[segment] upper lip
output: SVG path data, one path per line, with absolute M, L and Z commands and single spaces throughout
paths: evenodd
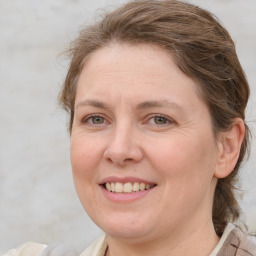
M 98 183 L 101 185 L 107 183 L 117 183 L 115 182 L 125 183 L 129 182 L 134 183 L 136 182 L 143 183 L 151 185 L 156 185 L 156 183 L 151 181 L 146 180 L 136 177 L 122 177 L 110 176 L 105 178 L 104 178 Z

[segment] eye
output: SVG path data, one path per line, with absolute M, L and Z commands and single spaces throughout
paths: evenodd
M 155 124 L 162 125 L 166 124 L 168 121 L 165 117 L 159 116 L 158 117 L 154 117 L 153 119 Z
M 174 123 L 174 121 L 170 118 L 164 115 L 153 115 L 155 116 L 151 116 L 148 121 L 149 124 L 154 125 L 163 126 L 168 125 Z
M 99 116 L 94 116 L 96 117 L 92 117 L 88 119 L 89 122 L 89 119 L 91 123 L 94 124 L 100 124 L 104 123 L 105 120 L 103 120 L 105 119 Z
M 106 123 L 107 122 L 105 118 L 101 116 L 97 115 L 93 116 L 91 116 L 84 118 L 82 122 L 85 123 L 87 123 L 91 125 L 101 125 Z

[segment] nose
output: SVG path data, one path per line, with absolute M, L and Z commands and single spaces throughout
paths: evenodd
M 140 141 L 140 140 L 137 135 L 136 137 L 136 133 L 132 128 L 124 127 L 119 127 L 121 128 L 116 128 L 113 132 L 112 136 L 108 145 L 104 153 L 104 157 L 107 161 L 119 166 L 124 166 L 128 164 L 129 163 L 137 163 L 141 161 L 143 157 L 143 152 L 141 148 Z

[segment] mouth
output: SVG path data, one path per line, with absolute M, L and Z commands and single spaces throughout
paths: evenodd
M 152 189 L 153 188 L 157 185 L 155 184 L 150 184 L 142 182 L 124 182 L 126 183 L 118 182 L 109 182 L 102 184 L 103 188 L 110 192 L 115 193 L 131 193 L 143 191 Z

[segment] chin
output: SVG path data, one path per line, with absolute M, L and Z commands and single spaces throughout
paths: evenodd
M 143 214 L 142 213 L 139 217 L 138 214 L 130 214 L 120 213 L 121 212 L 114 214 L 106 214 L 106 215 L 99 218 L 92 217 L 92 219 L 98 227 L 99 227 L 108 235 L 115 237 L 123 238 L 132 239 L 132 238 L 137 239 L 141 237 L 145 237 L 147 234 L 151 233 L 151 230 L 155 228 L 153 226 L 154 221 L 152 220 L 147 220 Z

